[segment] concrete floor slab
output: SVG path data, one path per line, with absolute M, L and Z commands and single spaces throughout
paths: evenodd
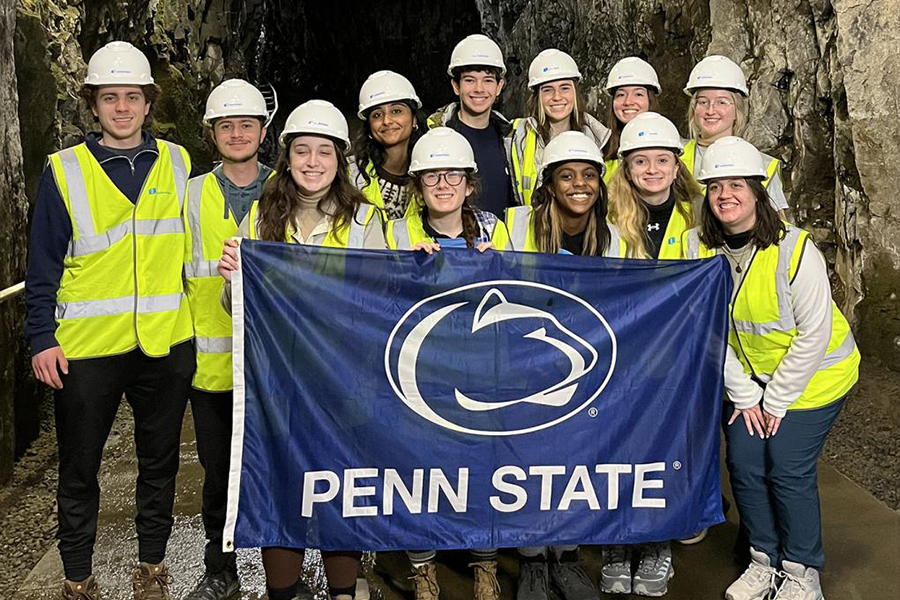
M 825 463 L 820 463 L 820 490 L 822 498 L 825 546 L 828 563 L 822 577 L 825 594 L 831 600 L 895 600 L 900 598 L 900 516 Z M 130 576 L 138 549 L 133 525 L 136 466 L 132 440 L 125 435 L 112 441 L 101 478 L 102 499 L 94 566 L 106 600 L 125 600 L 131 598 Z M 169 546 L 168 561 L 175 580 L 173 598 L 182 598 L 203 572 L 203 530 L 199 514 L 203 471 L 198 462 L 189 411 L 183 429 L 181 470 L 179 474 L 175 529 Z M 726 523 L 712 529 L 704 542 L 693 546 L 674 545 L 675 577 L 671 580 L 667 597 L 674 600 L 722 599 L 725 587 L 741 573 L 732 560 L 731 549 L 737 527 L 733 508 Z M 43 600 L 57 597 L 64 571 L 55 546 L 44 555 L 17 592 L 14 600 Z M 440 556 L 439 575 L 443 600 L 471 600 L 472 581 L 466 552 L 445 552 Z M 391 553 L 379 556 L 379 568 L 370 575 L 373 599 L 398 600 L 412 597 L 390 581 L 392 575 L 406 588 L 407 566 L 403 553 Z M 241 550 L 238 555 L 243 585 L 242 600 L 256 600 L 264 595 L 264 575 L 257 550 Z M 513 600 L 518 567 L 514 551 L 501 552 L 498 575 L 504 600 Z M 582 548 L 582 561 L 591 578 L 596 582 L 600 565 L 599 548 Z M 313 565 L 307 570 L 322 578 Z M 723 489 L 731 496 L 726 482 Z M 307 564 L 316 562 L 311 555 Z

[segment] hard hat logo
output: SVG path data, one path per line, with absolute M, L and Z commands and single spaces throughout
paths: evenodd
M 727 177 L 748 177 L 764 179 L 767 175 L 766 166 L 759 151 L 750 143 L 740 138 L 733 136 L 728 136 L 717 140 L 707 148 L 700 165 L 697 175 L 698 180 L 705 183 L 713 179 Z
M 410 175 L 433 169 L 470 169 L 477 172 L 477 165 L 474 158 L 474 153 L 471 146 L 464 136 L 452 129 L 445 127 L 437 127 L 428 131 L 418 140 L 413 148 L 409 170 Z
M 638 115 L 623 127 L 620 139 L 619 157 L 623 158 L 627 153 L 638 149 L 657 148 L 670 149 L 679 156 L 683 150 L 683 143 L 676 127 L 669 119 L 655 112 L 646 112 Z
M 422 104 L 411 82 L 405 77 L 392 71 L 377 71 L 369 76 L 362 86 L 359 93 L 359 103 L 357 116 L 362 120 L 366 120 L 366 112 L 378 105 L 399 101 L 407 101 L 413 103 L 416 108 L 421 108 Z

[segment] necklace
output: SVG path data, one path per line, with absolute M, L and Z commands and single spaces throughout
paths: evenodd
M 747 262 L 752 255 L 754 247 L 752 243 L 749 243 L 737 251 L 735 251 L 730 248 L 726 244 L 722 246 L 724 252 L 730 260 L 735 266 L 735 271 L 742 274 Z

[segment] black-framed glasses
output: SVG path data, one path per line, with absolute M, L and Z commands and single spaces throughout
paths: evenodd
M 425 173 L 421 176 L 421 180 L 424 186 L 429 187 L 433 187 L 437 186 L 442 177 L 448 185 L 454 187 L 460 185 L 465 177 L 465 172 L 461 171 L 448 171 L 439 173 L 431 171 Z

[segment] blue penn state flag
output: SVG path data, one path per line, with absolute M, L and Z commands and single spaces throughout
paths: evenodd
M 240 248 L 241 269 L 233 279 L 235 401 L 231 473 L 224 546 L 375 550 L 509 547 L 557 544 L 626 544 L 677 539 L 723 521 L 719 477 L 719 430 L 731 279 L 724 259 L 685 261 L 620 260 L 544 254 L 448 249 L 436 253 L 347 250 L 244 240 Z

